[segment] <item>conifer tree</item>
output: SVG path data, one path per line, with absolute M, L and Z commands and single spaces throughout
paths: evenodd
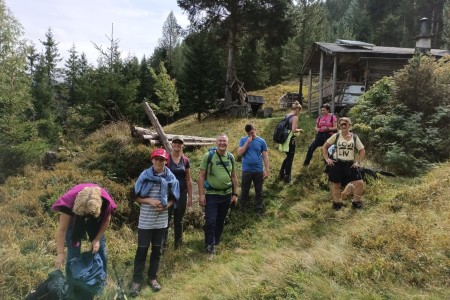
M 163 62 L 160 62 L 159 70 L 158 71 L 158 75 L 153 68 L 149 68 L 150 73 L 155 83 L 154 86 L 155 93 L 159 100 L 159 105 L 155 108 L 157 108 L 157 113 L 161 113 L 167 117 L 173 117 L 174 113 L 178 112 L 180 107 L 179 100 L 176 87 L 175 80 L 170 78 L 170 75 L 168 74 Z
M 0 183 L 4 181 L 6 177 L 14 174 L 24 166 L 29 163 L 36 162 L 38 157 L 42 155 L 44 149 L 48 146 L 45 141 L 39 138 L 36 123 L 28 120 L 33 107 L 30 97 L 30 86 L 31 82 L 27 72 L 27 57 L 30 49 L 23 38 L 22 26 L 19 22 L 12 14 L 5 4 L 4 0 L 0 0 L 0 112 Z
M 166 59 L 165 63 L 168 71 L 173 77 L 175 73 L 176 63 L 176 54 L 177 48 L 180 44 L 182 35 L 182 28 L 178 23 L 172 11 L 171 11 L 163 25 L 162 32 L 162 37 L 160 38 L 158 48 L 164 50 Z
M 186 37 L 183 48 L 183 52 L 185 60 L 183 66 L 178 82 L 180 93 L 182 112 L 185 114 L 196 113 L 199 121 L 202 119 L 202 114 L 212 109 L 216 108 L 217 101 L 223 93 L 223 83 L 225 71 L 220 60 L 220 48 L 213 46 L 215 33 L 203 30 L 201 31 L 192 33 Z
M 227 45 L 228 49 L 225 94 L 225 99 L 224 103 L 225 107 L 229 106 L 232 101 L 232 92 L 230 86 L 236 75 L 236 57 L 239 41 L 239 34 L 245 31 L 248 34 L 256 34 L 261 36 L 265 33 L 269 33 L 268 37 L 279 42 L 284 42 L 290 34 L 291 21 L 288 17 L 287 13 L 292 1 L 288 0 L 267 0 L 262 3 L 259 1 L 246 1 L 226 0 L 222 1 L 204 0 L 177 0 L 178 5 L 189 14 L 189 18 L 194 26 L 204 26 L 208 27 L 214 24 L 222 27 L 226 32 Z

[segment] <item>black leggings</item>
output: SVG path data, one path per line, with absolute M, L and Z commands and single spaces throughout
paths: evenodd
M 295 137 L 292 137 L 290 142 L 289 145 L 289 151 L 284 153 L 286 153 L 286 157 L 283 161 L 279 174 L 280 177 L 291 176 L 292 166 L 295 153 L 296 144 Z

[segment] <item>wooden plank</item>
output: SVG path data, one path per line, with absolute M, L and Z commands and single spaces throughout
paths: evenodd
M 198 147 L 210 145 L 214 145 L 216 143 L 214 142 L 200 142 L 194 141 L 196 142 L 191 142 L 187 141 L 189 142 L 184 142 L 184 146 L 188 146 L 186 147 L 193 146 L 198 146 Z M 152 146 L 161 146 L 162 144 L 160 140 L 148 139 L 145 140 Z
M 176 135 L 170 135 L 168 134 L 166 135 L 169 141 L 172 141 L 173 137 L 177 136 L 182 138 L 185 144 L 189 142 L 190 143 L 197 143 L 195 142 L 202 143 L 215 143 L 216 139 L 214 138 L 207 138 L 190 136 Z M 148 140 L 159 140 L 159 136 L 158 135 L 148 134 L 144 134 L 139 138 L 142 138 Z
M 170 153 L 172 152 L 172 148 L 170 143 L 165 134 L 164 131 L 157 118 L 153 111 L 147 102 L 144 102 L 144 109 L 148 116 L 151 122 L 158 134 L 159 138 L 167 151 Z

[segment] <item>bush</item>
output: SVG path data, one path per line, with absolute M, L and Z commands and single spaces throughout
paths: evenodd
M 450 113 L 450 75 L 450 65 L 447 57 L 437 61 L 427 56 L 419 55 L 411 59 L 410 63 L 392 77 L 386 77 L 379 81 L 367 92 L 350 112 L 355 124 L 354 128 L 360 136 L 375 162 L 401 175 L 416 175 L 426 170 L 433 163 L 442 161 L 449 158 L 450 141 L 447 137 L 449 133 Z

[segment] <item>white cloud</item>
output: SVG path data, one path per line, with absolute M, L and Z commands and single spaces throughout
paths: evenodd
M 86 53 L 89 62 L 95 64 L 99 55 L 92 42 L 106 49 L 109 44 L 107 36 L 111 38 L 111 28 L 114 23 L 114 38 L 120 41 L 119 46 L 123 56 L 134 55 L 141 59 L 144 54 L 147 58 L 152 54 L 162 34 L 162 26 L 172 10 L 178 22 L 185 29 L 189 23 L 186 16 L 177 5 L 176 0 L 70 0 L 42 0 L 38 1 L 22 0 L 5 0 L 7 6 L 24 28 L 26 38 L 34 42 L 39 52 L 43 49 L 39 40 L 45 40 L 45 34 L 50 27 L 58 46 L 59 52 L 63 58 L 68 57 L 68 50 L 75 44 L 77 51 Z

